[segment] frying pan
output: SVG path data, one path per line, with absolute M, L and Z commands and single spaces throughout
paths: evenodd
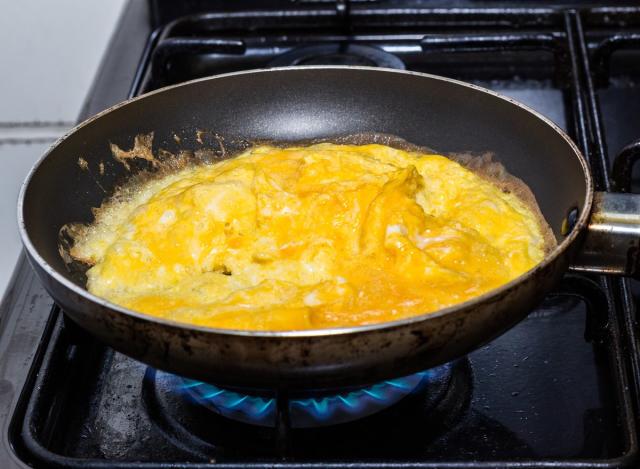
M 21 190 L 18 209 L 19 227 L 28 258 L 50 294 L 72 320 L 113 348 L 160 369 L 225 386 L 301 390 L 363 385 L 439 365 L 470 352 L 518 323 L 559 280 L 572 261 L 579 270 L 636 274 L 639 237 L 631 234 L 637 223 L 637 199 L 630 195 L 594 194 L 589 166 L 574 144 L 554 123 L 519 103 L 473 85 L 427 74 L 362 67 L 322 66 L 260 70 L 215 76 L 165 88 L 115 106 L 81 124 L 61 139 L 34 165 Z M 461 304 L 432 313 L 391 322 L 355 327 L 302 331 L 266 332 L 226 330 L 182 324 L 137 313 L 87 293 L 82 279 L 67 268 L 59 252 L 59 231 L 67 222 L 90 222 L 95 208 L 131 173 L 111 155 L 110 143 L 131 149 L 135 135 L 154 132 L 153 151 L 203 148 L 195 132 L 205 129 L 215 133 L 218 143 L 261 140 L 294 141 L 376 132 L 398 136 L 413 144 L 430 147 L 441 153 L 492 152 L 510 173 L 522 179 L 531 188 L 558 241 L 558 247 L 537 267 L 498 289 Z

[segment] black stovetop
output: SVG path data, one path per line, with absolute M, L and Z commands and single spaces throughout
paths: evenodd
M 278 428 L 240 423 L 217 414 L 174 384 L 176 379 L 103 346 L 63 317 L 22 260 L 0 310 L 0 410 L 4 447 L 0 448 L 0 467 L 120 467 L 124 468 L 291 467 L 612 467 L 638 464 L 638 391 L 640 382 L 634 301 L 628 280 L 572 274 L 529 317 L 503 336 L 449 366 L 427 385 L 417 388 L 394 405 L 359 420 L 313 428 Z M 351 61 L 349 46 L 372 46 L 394 55 L 407 68 L 471 81 L 518 99 L 554 120 L 578 143 L 591 162 L 598 189 L 610 189 L 609 164 L 626 144 L 640 137 L 640 8 L 504 8 L 494 5 L 402 8 L 401 2 L 354 2 L 345 15 L 329 2 L 298 2 L 283 8 L 191 15 L 152 30 L 139 27 L 143 8 L 131 4 L 92 95 L 100 104 L 88 102 L 85 117 L 111 102 L 105 89 L 122 87 L 124 72 L 108 75 L 120 60 L 137 66 L 129 69 L 130 96 L 199 76 L 279 64 L 301 46 L 331 47 L 332 60 Z M 147 37 L 141 59 L 135 57 L 142 48 L 118 37 Z M 156 22 L 171 13 L 152 8 Z M 245 401 L 234 398 L 233 407 Z

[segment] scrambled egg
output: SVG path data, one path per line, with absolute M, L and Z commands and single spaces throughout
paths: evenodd
M 146 183 L 127 200 L 105 205 L 100 216 L 73 248 L 71 255 L 93 265 L 87 272 L 89 292 L 128 308 L 155 316 L 187 323 L 222 328 L 261 330 L 290 330 L 359 325 L 389 321 L 434 311 L 464 301 L 502 285 L 532 268 L 545 257 L 545 241 L 538 217 L 521 200 L 450 159 L 436 154 L 418 154 L 375 144 L 358 146 L 323 143 L 306 147 L 255 147 L 232 159 L 213 164 L 194 166 Z

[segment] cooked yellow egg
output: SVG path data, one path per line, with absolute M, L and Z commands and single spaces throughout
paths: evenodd
M 543 259 L 546 246 L 540 219 L 522 200 L 445 156 L 404 151 L 381 145 L 341 145 L 325 143 L 302 147 L 257 146 L 232 159 L 208 165 L 194 166 L 143 184 L 126 200 L 106 205 L 100 217 L 75 244 L 72 255 L 93 265 L 87 272 L 89 292 L 128 308 L 171 320 L 212 327 L 257 330 L 292 330 L 370 324 L 428 313 L 464 301 L 498 287 L 529 270 Z

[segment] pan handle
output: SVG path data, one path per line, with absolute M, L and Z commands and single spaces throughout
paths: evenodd
M 593 207 L 582 248 L 573 263 L 571 269 L 577 271 L 619 275 L 640 278 L 640 194 L 601 192 L 595 192 Z

